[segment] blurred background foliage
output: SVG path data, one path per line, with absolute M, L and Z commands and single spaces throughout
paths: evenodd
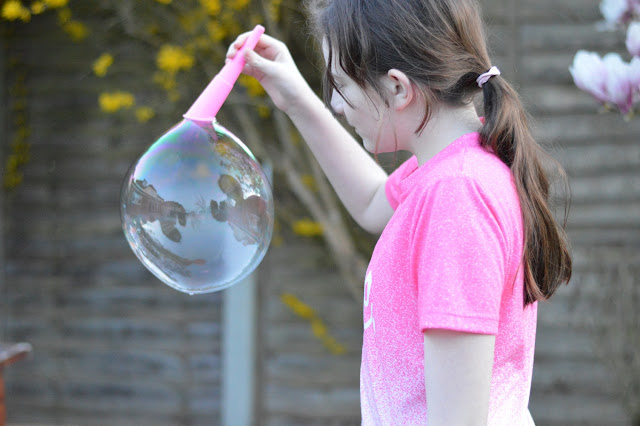
M 265 26 L 267 33 L 285 42 L 311 86 L 320 94 L 321 59 L 315 41 L 307 28 L 303 0 L 98 0 L 87 2 L 68 0 L 45 0 L 39 1 L 7 0 L 2 5 L 3 30 L 9 43 L 14 29 L 19 25 L 39 25 L 40 20 L 55 19 L 58 27 L 68 35 L 70 43 L 88 44 L 96 56 L 86 58 L 87 76 L 101 89 L 96 104 L 104 114 L 112 115 L 116 123 L 135 122 L 150 129 L 149 144 L 157 137 L 151 131 L 163 122 L 167 128 L 178 120 L 224 63 L 227 47 L 241 33 L 261 24 Z M 276 221 L 272 245 L 282 245 L 289 238 L 314 238 L 323 241 L 356 301 L 361 300 L 361 289 L 366 262 L 374 243 L 373 238 L 356 227 L 342 207 L 302 139 L 285 115 L 275 109 L 256 79 L 242 75 L 218 116 L 218 120 L 245 142 L 265 167 L 273 170 L 273 183 L 276 200 Z M 11 89 L 17 100 L 12 116 L 18 130 L 7 151 L 3 177 L 5 190 L 17 192 L 23 179 L 21 167 L 29 160 L 29 129 L 26 104 L 26 89 L 24 74 Z M 131 78 L 132 86 L 110 83 L 110 76 L 142 75 L 149 85 L 134 85 L 140 78 Z M 11 58 L 17 75 L 21 76 L 19 58 Z
M 83 57 L 87 78 L 99 91 L 94 107 L 109 118 L 126 143 L 126 129 L 134 125 L 147 130 L 149 146 L 159 135 L 158 129 L 165 129 L 176 123 L 223 64 L 227 46 L 241 33 L 262 23 L 269 34 L 285 42 L 311 86 L 319 93 L 322 62 L 315 42 L 308 29 L 302 0 L 0 0 L 0 26 L 5 44 L 10 44 L 20 25 L 42 26 L 42 31 L 49 31 L 52 25 L 67 36 L 69 45 L 81 44 L 94 54 Z M 243 75 L 220 112 L 218 120 L 242 139 L 266 167 L 272 169 L 277 216 L 272 244 L 279 245 L 296 238 L 312 238 L 327 248 L 327 263 L 336 265 L 355 300 L 359 302 L 366 263 L 375 239 L 361 231 L 345 213 L 298 133 L 285 116 L 275 109 L 257 81 Z M 572 299 L 576 313 L 592 313 L 591 335 L 596 342 L 595 349 L 614 374 L 628 413 L 640 425 L 640 359 L 637 355 L 639 346 L 638 263 L 608 261 L 612 265 L 597 275 L 585 275 L 578 290 L 593 288 L 600 292 L 604 283 L 603 301 L 594 302 L 587 294 L 581 297 L 578 291 Z M 3 185 L 10 204 L 11 194 L 22 190 L 24 166 L 31 160 L 28 69 L 21 61 L 19 52 L 12 51 L 6 62 L 12 77 L 8 87 L 12 101 L 7 115 L 11 138 L 4 143 Z M 316 311 L 293 294 L 283 293 L 280 301 L 298 317 L 310 323 L 312 332 L 332 354 L 342 354 L 346 349 L 329 334 Z M 614 20 L 630 18 L 624 8 L 639 4 L 637 0 L 603 0 L 603 4 L 618 6 Z M 394 162 L 380 156 L 383 166 Z M 125 76 L 138 76 L 127 85 Z M 536 4 L 528 9 L 535 10 L 545 7 Z M 536 84 L 555 80 L 540 79 Z M 560 107 L 560 115 L 569 114 Z M 70 60 L 60 56 L 60 62 Z M 580 108 L 579 101 L 572 108 Z

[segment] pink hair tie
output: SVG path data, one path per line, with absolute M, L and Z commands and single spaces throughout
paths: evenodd
M 477 79 L 478 86 L 481 88 L 491 77 L 496 76 L 501 74 L 499 69 L 495 66 L 492 66 L 490 70 L 489 71 L 485 73 L 480 75 Z

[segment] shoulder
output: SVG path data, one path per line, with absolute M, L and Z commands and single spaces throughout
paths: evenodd
M 492 151 L 481 146 L 477 134 L 469 134 L 457 141 L 423 165 L 419 166 L 416 157 L 412 157 L 395 170 L 389 177 L 387 185 L 387 196 L 394 210 L 400 203 L 407 204 L 404 208 L 415 208 L 422 204 L 426 198 L 432 198 L 435 189 L 441 189 L 443 195 L 453 196 L 454 189 L 469 186 L 476 187 L 477 191 L 482 197 L 499 202 L 512 209 L 518 204 L 518 196 L 511 171 Z
M 494 229 L 512 240 L 522 227 L 520 201 L 511 170 L 494 154 L 478 145 L 468 147 L 442 161 L 432 170 L 416 182 L 406 203 L 413 215 L 421 220 L 465 228 L 464 222 L 493 223 Z
M 491 150 L 484 147 L 479 144 L 467 145 L 462 149 L 440 161 L 430 174 L 429 174 L 433 183 L 443 179 L 458 178 L 465 178 L 471 181 L 476 181 L 482 183 L 488 188 L 498 183 L 512 182 L 512 174 L 510 168 L 494 154 Z
M 416 157 L 412 156 L 398 167 L 394 172 L 389 175 L 385 187 L 385 192 L 389 203 L 394 210 L 398 207 L 399 203 L 404 199 L 405 188 L 403 184 L 404 180 L 418 169 L 418 162 Z
M 514 202 L 518 202 L 518 196 L 511 169 L 491 151 L 479 145 L 467 146 L 454 155 L 448 157 L 442 161 L 426 176 L 417 189 L 425 194 L 432 193 L 437 187 L 441 190 L 454 189 L 472 188 L 475 194 L 491 203 L 512 207 Z

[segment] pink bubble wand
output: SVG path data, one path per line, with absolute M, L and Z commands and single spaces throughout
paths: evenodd
M 245 51 L 254 49 L 265 30 L 263 26 L 257 25 L 251 33 L 243 45 L 232 59 L 224 65 L 220 71 L 212 80 L 189 109 L 183 116 L 185 118 L 197 124 L 202 127 L 210 125 L 215 119 L 215 117 L 230 93 L 236 81 L 240 75 L 246 63 L 245 56 Z
M 252 153 L 239 139 L 216 121 L 216 116 L 230 93 L 245 64 L 245 52 L 255 47 L 265 28 L 257 25 L 236 55 L 226 63 L 184 115 L 182 120 L 153 143 L 134 163 L 125 177 L 121 191 L 121 220 L 126 239 L 137 257 L 147 269 L 167 285 L 189 294 L 207 293 L 228 288 L 249 275 L 261 262 L 271 242 L 274 219 L 274 202 L 269 179 Z

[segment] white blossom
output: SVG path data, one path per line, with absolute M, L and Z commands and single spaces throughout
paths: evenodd
M 619 54 L 615 53 L 610 53 L 604 56 L 603 60 L 606 70 L 605 85 L 608 101 L 616 106 L 623 114 L 627 114 L 630 110 L 633 104 L 633 96 L 634 88 L 631 81 L 631 66 L 623 60 Z
M 605 26 L 609 28 L 614 28 L 617 24 L 621 23 L 629 12 L 630 4 L 629 0 L 602 0 L 600 4 L 600 10 L 605 20 Z
M 640 57 L 640 22 L 632 22 L 629 26 L 627 31 L 626 46 L 630 54 L 635 57 Z
M 578 88 L 589 93 L 602 102 L 607 102 L 609 99 L 606 90 L 605 83 L 607 71 L 603 61 L 597 53 L 581 50 L 576 53 L 573 64 L 569 69 L 573 77 L 575 83 Z

